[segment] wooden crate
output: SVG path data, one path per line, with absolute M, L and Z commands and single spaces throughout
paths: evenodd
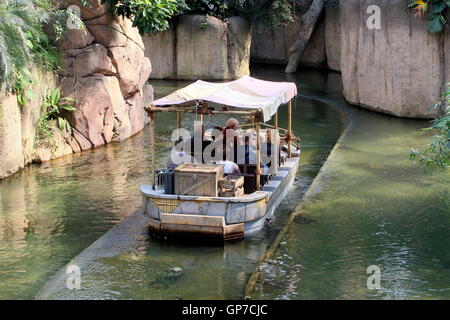
M 219 181 L 219 196 L 222 197 L 234 197 L 243 196 L 244 194 L 244 176 L 239 176 L 229 175 L 220 180 Z
M 223 178 L 224 165 L 208 164 L 182 164 L 175 169 L 174 172 L 175 194 L 180 195 L 209 196 L 214 197 L 218 196 L 218 181 Z
M 220 191 L 219 192 L 219 196 L 222 197 L 236 197 L 243 196 L 244 194 L 244 188 L 243 187 L 233 190 L 229 190 L 223 189 Z
M 229 175 L 223 178 L 224 179 L 219 180 L 219 189 L 236 189 L 242 187 L 244 183 L 244 177 L 242 176 Z

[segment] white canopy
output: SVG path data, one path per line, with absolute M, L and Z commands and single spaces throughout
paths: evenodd
M 297 88 L 294 82 L 276 82 L 261 80 L 249 76 L 245 76 L 237 80 L 224 83 L 213 83 L 199 80 L 186 87 L 176 91 L 169 95 L 153 102 L 154 106 L 162 106 L 182 104 L 189 101 L 202 100 L 243 109 L 261 109 L 264 122 L 268 121 L 277 111 L 278 107 L 282 104 L 289 102 L 297 93 Z

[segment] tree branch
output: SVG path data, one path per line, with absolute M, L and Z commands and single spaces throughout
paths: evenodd
M 313 0 L 313 1 L 309 9 L 300 19 L 300 29 L 299 36 L 296 42 L 291 46 L 290 51 L 290 55 L 288 63 L 284 73 L 295 73 L 298 67 L 300 60 L 309 41 L 319 17 L 323 9 L 325 0 Z

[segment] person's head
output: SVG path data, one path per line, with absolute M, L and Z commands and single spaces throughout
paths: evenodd
M 239 121 L 237 119 L 233 118 L 229 118 L 226 122 L 226 129 L 231 129 L 236 130 L 239 126 Z

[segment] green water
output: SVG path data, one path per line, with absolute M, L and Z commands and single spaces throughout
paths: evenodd
M 264 265 L 264 280 L 262 285 L 258 286 L 254 298 L 281 299 L 450 299 L 450 172 L 440 169 L 430 170 L 408 160 L 407 155 L 410 148 L 416 146 L 423 147 L 431 137 L 417 131 L 425 125 L 422 121 L 405 120 L 351 109 L 352 125 L 337 147 L 319 181 L 317 193 L 307 200 L 301 210 L 301 216 L 291 225 L 269 263 Z M 381 288 L 369 290 L 367 286 L 367 268 L 373 264 L 380 268 Z M 344 104 L 337 99 L 333 102 Z
M 150 168 L 149 127 L 143 132 L 121 143 L 114 143 L 85 152 L 81 155 L 68 156 L 45 164 L 28 167 L 10 178 L 0 182 L 0 299 L 32 299 L 53 274 L 125 216 L 141 208 L 139 185 L 150 182 Z M 185 247 L 178 244 L 166 244 L 151 240 L 143 243 L 139 254 L 135 253 L 129 257 L 119 257 L 105 261 L 105 266 L 111 266 L 110 277 L 95 279 L 99 288 L 106 288 L 102 294 L 99 289 L 87 293 L 87 297 L 138 298 L 157 298 L 160 291 L 167 291 L 159 297 L 173 297 L 169 290 L 161 289 L 164 284 L 148 281 L 148 277 L 174 278 L 171 274 L 167 275 L 163 272 L 174 265 L 183 265 L 183 274 L 192 269 L 192 274 L 203 274 L 207 271 L 214 279 L 216 270 L 205 267 L 211 264 L 223 269 L 223 284 L 216 283 L 212 293 L 202 296 L 201 286 L 184 286 L 197 292 L 196 297 L 238 297 L 242 290 L 228 280 L 239 272 L 240 286 L 244 285 L 248 274 L 252 271 L 259 256 L 264 250 L 273 234 L 280 228 L 282 221 L 280 217 L 280 224 L 276 223 L 257 239 L 239 242 L 223 247 Z M 342 122 L 338 112 L 325 105 L 300 98 L 295 108 L 299 116 L 294 122 L 294 130 L 304 138 L 303 168 L 295 187 L 280 209 L 285 215 L 292 209 L 318 170 L 341 133 Z M 170 135 L 177 123 L 168 115 L 159 115 L 157 128 L 158 162 L 162 167 L 169 152 Z M 179 81 L 154 81 L 157 96 L 162 96 L 188 83 Z M 308 77 L 317 81 L 326 81 L 327 75 L 311 72 Z M 135 285 L 146 288 L 141 293 L 127 283 L 141 282 Z M 284 111 L 280 114 L 280 123 L 286 123 L 286 115 Z M 185 125 L 190 125 L 192 118 L 183 120 Z M 181 296 L 194 296 L 185 291 Z M 83 277 L 84 282 L 88 288 L 89 281 Z M 220 123 L 226 119 L 215 118 Z M 223 260 L 226 255 L 231 263 Z M 206 286 L 209 282 L 199 281 Z M 179 280 L 188 278 L 184 275 Z M 209 125 L 209 119 L 204 120 Z
M 338 168 L 351 167 L 335 176 L 329 176 L 331 189 L 323 188 L 323 196 L 328 198 L 328 212 L 318 204 L 327 202 L 321 199 L 292 229 L 294 234 L 277 254 L 277 263 L 258 292 L 260 297 L 281 298 L 319 298 L 396 297 L 396 292 L 414 291 L 418 294 L 441 298 L 446 291 L 431 291 L 423 282 L 426 273 L 429 282 L 448 284 L 448 190 L 448 174 L 425 172 L 406 158 L 410 144 L 417 146 L 427 140 L 415 130 L 424 126 L 425 122 L 394 119 L 347 106 L 341 96 L 342 89 L 339 74 L 304 70 L 296 76 L 285 76 L 280 68 L 263 66 L 253 68 L 253 75 L 269 80 L 297 82 L 300 93 L 306 96 L 298 98 L 294 106 L 293 129 L 303 142 L 301 167 L 293 187 L 277 211 L 277 219 L 265 230 L 253 238 L 217 246 L 165 243 L 149 239 L 142 240 L 137 249 L 124 255 L 95 259 L 88 270 L 82 270 L 82 288 L 69 294 L 72 298 L 153 299 L 242 298 L 248 277 L 257 266 L 257 261 L 283 226 L 289 214 L 296 206 L 318 172 L 345 127 L 343 112 L 352 114 L 355 125 L 349 136 L 360 142 L 350 144 L 339 152 L 346 159 Z M 66 157 L 40 166 L 33 166 L 0 183 L 0 299 L 31 299 L 52 275 L 123 217 L 141 208 L 139 185 L 150 182 L 150 162 L 149 131 L 147 127 L 143 132 L 119 144 L 112 144 L 78 155 Z M 382 260 L 382 279 L 399 277 L 404 279 L 394 288 L 382 280 L 383 293 L 363 295 L 366 263 L 377 264 Z M 160 115 L 157 124 L 158 164 L 164 165 L 169 149 L 170 134 L 177 124 L 169 115 Z M 180 81 L 152 81 L 158 97 L 188 84 Z M 280 114 L 280 125 L 286 126 L 285 107 Z M 381 141 L 392 142 L 392 147 L 381 148 Z M 421 268 L 428 263 L 435 266 L 424 273 Z M 344 202 L 347 206 L 343 213 L 338 210 Z M 415 229 L 420 236 L 414 238 L 411 234 Z M 357 146 L 364 146 L 363 152 L 357 152 Z M 221 123 L 226 119 L 216 118 L 216 123 Z M 383 266 L 392 266 L 389 273 Z M 397 187 L 388 184 L 399 181 Z M 186 126 L 193 118 L 184 120 Z M 442 181 L 436 184 L 435 175 Z M 366 192 L 362 198 L 357 193 Z M 356 155 L 347 154 L 352 150 Z

